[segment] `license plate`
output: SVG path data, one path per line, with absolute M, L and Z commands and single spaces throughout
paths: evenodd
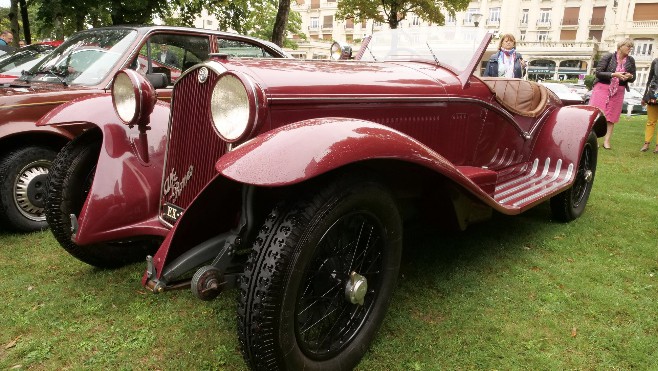
M 161 208 L 161 218 L 172 225 L 178 220 L 183 213 L 184 209 L 172 204 L 165 202 Z

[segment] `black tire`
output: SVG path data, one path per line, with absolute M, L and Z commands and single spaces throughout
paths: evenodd
M 81 261 L 96 267 L 107 268 L 114 268 L 145 259 L 146 255 L 154 251 L 154 242 L 150 241 L 101 243 L 90 245 L 80 246 L 72 241 L 70 214 L 79 215 L 92 184 L 102 143 L 102 133 L 95 128 L 84 133 L 70 142 L 62 149 L 53 162 L 48 181 L 48 195 L 45 212 L 46 218 L 53 234 L 62 247 L 70 254 Z
M 569 189 L 551 198 L 550 203 L 552 215 L 556 220 L 563 222 L 568 222 L 576 219 L 582 215 L 585 209 L 593 184 L 596 171 L 598 149 L 596 134 L 592 131 L 589 135 L 582 152 L 573 184 Z
M 239 284 L 238 313 L 238 330 L 242 353 L 249 367 L 259 370 L 350 370 L 359 362 L 371 343 L 386 313 L 398 274 L 402 245 L 402 224 L 396 204 L 390 193 L 377 183 L 344 180 L 310 193 L 299 200 L 281 204 L 268 216 L 257 237 Z M 347 298 L 349 275 L 353 271 L 364 276 L 368 282 L 367 292 L 362 297 L 363 305 L 353 303 Z
M 0 222 L 13 230 L 23 232 L 30 232 L 48 228 L 44 211 L 47 189 L 47 179 L 49 170 L 57 152 L 52 149 L 38 146 L 31 146 L 13 150 L 0 160 Z

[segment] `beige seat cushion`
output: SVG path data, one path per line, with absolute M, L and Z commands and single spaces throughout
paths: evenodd
M 496 100 L 503 106 L 512 112 L 524 116 L 535 117 L 542 112 L 547 102 L 548 96 L 547 88 L 535 82 L 513 78 L 483 77 L 482 80 L 490 89 L 495 95 Z

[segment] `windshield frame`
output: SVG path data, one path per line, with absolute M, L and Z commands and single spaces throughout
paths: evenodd
M 135 28 L 102 28 L 83 31 L 73 35 L 42 60 L 20 77 L 21 81 L 30 82 L 51 83 L 69 85 L 96 86 L 105 81 L 116 69 L 117 65 L 124 63 L 126 58 L 132 51 L 134 44 L 140 37 L 140 33 Z M 80 71 L 72 71 L 70 67 L 71 57 L 77 55 L 85 55 L 84 50 L 102 50 L 107 53 L 92 61 Z M 106 45 L 99 45 L 100 42 L 106 42 Z
M 480 59 L 483 51 L 481 47 L 485 40 L 487 46 L 492 35 L 484 29 L 471 27 L 451 26 L 430 26 L 426 27 L 403 28 L 382 30 L 373 34 L 364 40 L 356 59 L 363 61 L 422 61 L 438 65 L 449 69 L 455 73 L 460 74 L 468 69 L 473 59 Z

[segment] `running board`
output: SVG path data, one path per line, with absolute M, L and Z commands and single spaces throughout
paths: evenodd
M 515 209 L 523 208 L 528 205 L 547 195 L 552 195 L 567 187 L 574 178 L 575 165 L 571 163 L 567 165 L 560 159 L 554 162 L 550 158 L 546 158 L 541 165 L 539 159 L 535 159 L 531 167 L 512 178 L 508 178 L 505 182 L 496 185 L 494 193 L 494 200 L 506 208 Z

